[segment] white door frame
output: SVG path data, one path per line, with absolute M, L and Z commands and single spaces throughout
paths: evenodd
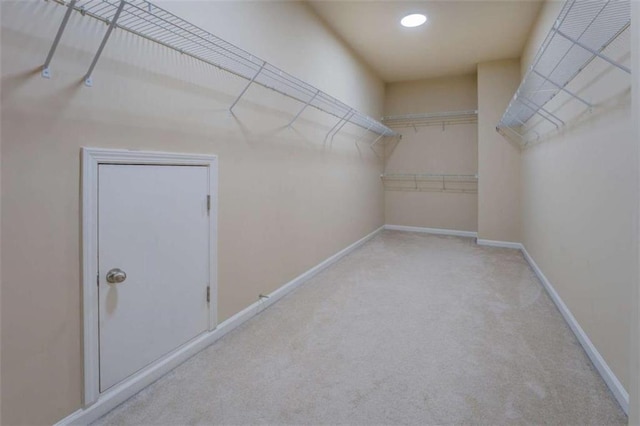
M 208 166 L 210 204 L 209 225 L 209 259 L 211 303 L 209 305 L 209 332 L 217 327 L 217 163 L 217 156 L 212 155 L 105 149 L 82 147 L 82 272 L 83 318 L 84 382 L 84 405 L 88 406 L 96 402 L 101 395 L 99 388 L 99 328 L 97 279 L 98 275 L 98 168 L 100 164 L 128 164 L 198 166 Z M 124 381 L 124 387 L 128 382 L 139 380 L 146 370 L 166 361 L 164 357 Z

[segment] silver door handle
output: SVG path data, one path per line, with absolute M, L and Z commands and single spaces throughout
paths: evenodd
M 126 273 L 122 270 L 118 268 L 114 268 L 107 272 L 106 278 L 107 282 L 113 284 L 117 284 L 121 283 L 125 281 L 127 277 Z

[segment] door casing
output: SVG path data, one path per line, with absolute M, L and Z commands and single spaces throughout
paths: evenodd
M 138 165 L 142 164 L 192 166 L 207 166 L 210 201 L 209 228 L 209 251 L 210 291 L 211 301 L 209 305 L 210 313 L 209 332 L 217 327 L 217 181 L 218 164 L 216 155 L 105 149 L 82 147 L 82 263 L 83 322 L 84 384 L 84 407 L 96 402 L 100 396 L 99 385 L 99 342 L 98 289 L 97 285 L 98 271 L 98 168 L 100 164 L 123 164 Z M 153 368 L 154 364 L 162 362 L 162 358 L 124 381 L 135 381 L 138 375 L 144 374 L 147 368 Z

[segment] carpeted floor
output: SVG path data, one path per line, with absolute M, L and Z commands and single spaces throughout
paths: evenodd
M 181 424 L 420 424 L 519 424 L 596 425 L 626 424 L 627 419 L 519 251 L 477 246 L 472 239 L 390 231 L 384 232 L 253 319 L 244 324 L 96 422 L 100 425 Z

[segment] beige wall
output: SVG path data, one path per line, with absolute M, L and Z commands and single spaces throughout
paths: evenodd
M 563 0 L 546 0 L 540 10 L 536 21 L 532 27 L 527 41 L 524 47 L 521 57 L 521 75 L 523 76 L 531 65 L 534 59 L 539 47 L 544 41 L 550 29 L 552 24 L 557 18 L 561 10 L 565 3 Z
M 385 173 L 477 174 L 477 123 L 445 125 L 444 131 L 441 125 L 396 128 L 404 136 L 397 145 L 391 144 L 385 167 Z M 472 231 L 477 230 L 477 194 L 469 193 L 439 192 L 385 191 L 385 220 L 387 224 Z M 472 110 L 477 108 L 477 82 L 475 74 L 470 75 L 449 77 L 417 81 L 386 84 L 385 115 L 395 115 L 449 111 Z
M 387 84 L 384 105 L 384 115 L 398 115 L 405 114 L 463 110 L 475 109 L 477 105 L 477 82 L 474 74 L 454 76 Z
M 640 240 L 640 207 L 636 201 L 636 242 L 636 274 L 633 286 L 633 310 L 631 326 L 631 351 L 630 355 L 631 365 L 630 405 L 629 424 L 636 426 L 640 425 L 640 309 L 640 268 L 638 240 Z M 632 85 L 633 89 L 632 102 L 632 120 L 634 124 L 634 135 L 636 141 L 640 141 L 640 23 L 640 2 L 632 2 L 631 36 L 632 48 Z M 640 165 L 640 155 L 636 158 Z M 640 172 L 635 178 L 640 179 Z
M 560 102 L 555 99 L 546 106 L 567 122 L 560 132 L 543 133 L 541 140 L 523 151 L 522 166 L 523 243 L 616 376 L 627 390 L 630 384 L 630 333 L 632 288 L 637 282 L 637 246 L 638 160 L 637 141 L 632 136 L 629 75 L 595 59 L 571 84 L 570 88 L 598 105 L 591 113 L 576 115 L 580 107 L 577 101 Z M 549 2 L 544 8 L 523 59 L 523 63 L 531 63 L 531 59 L 557 15 L 559 5 Z M 628 61 L 628 40 L 625 54 L 623 45 L 617 45 L 611 56 Z
M 496 131 L 496 127 L 518 86 L 520 81 L 520 60 L 509 59 L 478 64 L 478 169 L 479 179 L 478 202 L 478 238 L 482 239 L 515 242 L 521 241 L 520 160 L 520 150 L 516 145 L 509 143 Z
M 1 246 L 2 236 L 1 225 L 0 227 L 0 382 L 2 377 L 2 343 L 1 339 L 2 321 L 2 254 Z M 2 145 L 1 130 L 2 124 L 2 120 L 0 119 L 0 225 L 2 221 L 2 192 L 1 190 L 2 186 L 1 171 Z M 0 421 L 1 422 L 2 417 L 2 387 L 0 383 Z M 0 44 L 0 71 L 2 68 L 1 61 L 2 55 L 1 53 L 2 49 L 1 42 Z M 2 12 L 0 7 L 0 21 Z M 0 106 L 0 116 L 1 118 L 1 104 Z M 2 89 L 0 88 L 0 94 Z
M 379 77 L 363 62 L 359 60 L 353 51 L 328 29 L 311 8 L 303 5 L 285 5 L 286 1 L 262 1 L 258 0 L 240 1 L 161 0 L 154 3 L 250 52 L 293 75 L 300 78 L 344 102 L 377 118 L 382 116 L 382 100 L 384 96 L 384 86 Z
M 52 2 L 32 1 L 2 2 L 2 183 L 2 389 L 2 424 L 51 424 L 81 407 L 82 382 L 80 248 L 80 146 L 88 146 L 218 154 L 219 158 L 219 322 L 256 301 L 260 293 L 268 293 L 383 224 L 382 161 L 364 144 L 353 144 L 364 130 L 347 125 L 332 143 L 323 144 L 324 135 L 337 119 L 309 109 L 291 130 L 284 126 L 302 105 L 266 89 L 253 86 L 231 116 L 226 109 L 247 82 L 116 29 L 96 69 L 93 88 L 85 88 L 80 81 L 105 30 L 104 24 L 74 13 L 52 64 L 53 79 L 41 79 L 39 71 L 65 9 Z M 329 32 L 304 3 L 186 2 L 167 5 L 175 11 L 374 116 L 381 116 L 384 84 Z

